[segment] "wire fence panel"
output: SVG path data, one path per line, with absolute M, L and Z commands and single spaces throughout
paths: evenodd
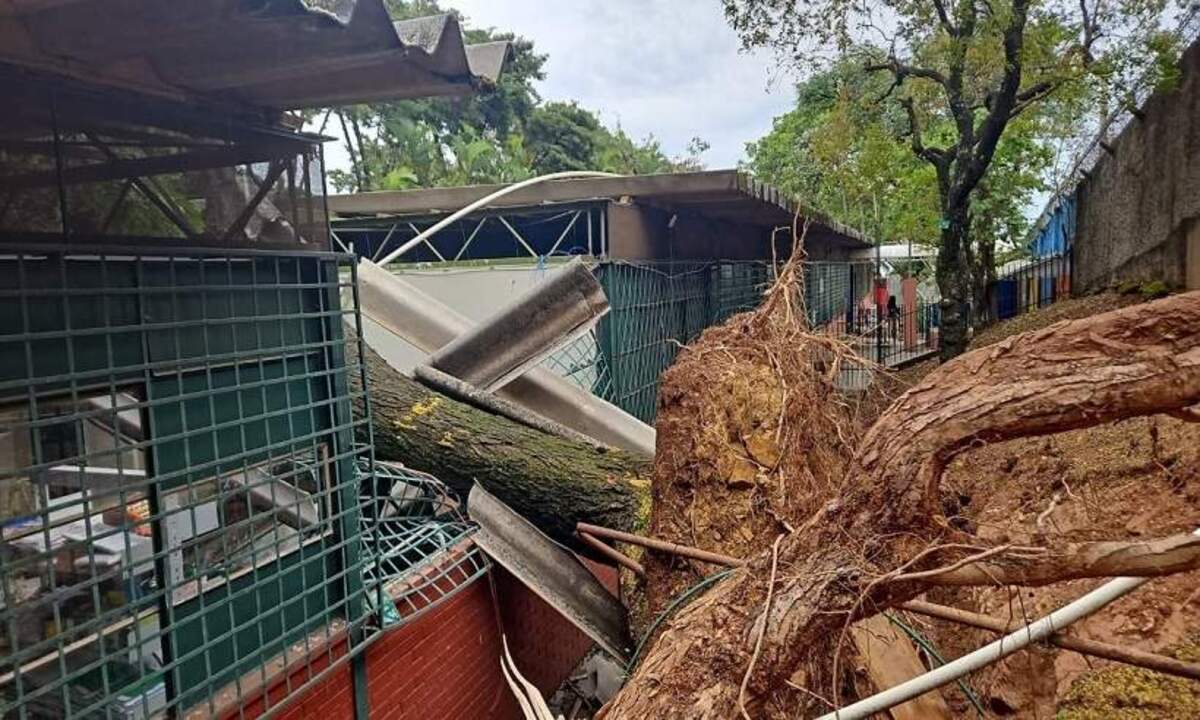
M 735 315 L 758 307 L 776 275 L 770 262 L 634 262 L 602 262 L 596 270 L 612 308 L 595 330 L 549 360 L 548 366 L 646 422 L 654 422 L 660 375 L 675 359 L 680 349 L 700 336 L 702 331 Z M 860 306 L 864 298 L 869 298 L 873 267 L 870 263 L 814 262 L 806 264 L 805 301 L 811 326 L 849 337 L 865 333 L 872 323 Z M 587 374 L 570 369 L 588 368 Z
M 1002 273 L 988 287 L 985 305 L 974 317 L 974 327 L 978 330 L 1000 321 L 1052 304 L 1071 296 L 1072 255 L 1069 249 L 1067 253 L 1029 261 Z
M 342 307 L 341 293 L 356 299 L 353 258 L 325 253 L 281 254 L 189 251 L 171 255 L 41 248 L 0 254 L 0 691 L 0 716 L 11 718 L 238 717 L 249 703 L 271 710 L 285 697 L 366 646 L 378 629 L 414 617 L 487 569 L 485 561 L 467 542 L 471 531 L 452 499 L 434 480 L 391 466 L 374 466 L 370 447 L 355 442 L 369 436 L 369 405 L 362 390 L 351 390 L 351 375 L 365 388 L 360 346 L 345 339 L 343 322 L 359 323 L 357 302 Z

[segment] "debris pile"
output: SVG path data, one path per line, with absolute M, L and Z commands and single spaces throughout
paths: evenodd
M 780 362 L 780 352 L 746 352 L 754 343 L 732 342 L 756 326 L 744 316 L 704 336 L 699 345 L 711 359 L 720 356 L 723 344 L 748 362 L 724 361 L 725 368 L 749 380 L 742 387 L 710 374 L 683 394 L 736 397 L 745 405 L 773 405 L 780 419 L 715 411 L 720 405 L 678 394 L 679 366 L 668 374 L 662 409 L 687 408 L 695 415 L 708 411 L 730 452 L 705 455 L 700 463 L 667 454 L 674 446 L 702 455 L 707 441 L 697 419 L 692 440 L 665 425 L 659 428 L 661 448 L 655 470 L 654 509 L 653 529 L 686 540 L 692 529 L 685 504 L 697 498 L 686 483 L 700 482 L 722 493 L 729 516 L 695 526 L 708 529 L 708 543 L 721 532 L 722 549 L 757 546 L 757 555 L 673 618 L 607 711 L 606 718 L 785 717 L 821 715 L 862 694 L 845 672 L 852 656 L 850 625 L 943 587 L 1043 586 L 1120 575 L 1169 575 L 1200 566 L 1200 544 L 1189 534 L 1164 535 L 1174 527 L 1153 527 L 1143 536 L 1121 531 L 1070 542 L 1047 533 L 1011 538 L 987 533 L 944 494 L 946 467 L 977 447 L 1167 413 L 1189 418 L 1200 397 L 1200 293 L 1192 293 L 1015 336 L 942 365 L 897 400 L 860 439 L 843 434 L 826 447 L 821 416 L 799 405 L 810 397 L 804 392 L 784 399 L 798 373 Z M 793 352 L 820 371 L 828 343 L 800 327 Z M 829 458 L 851 457 L 841 478 L 808 462 L 815 448 L 830 450 Z M 778 458 L 751 452 L 760 428 L 776 433 Z M 742 511 L 751 531 L 728 542 L 718 523 L 736 520 Z M 772 466 L 794 469 L 775 476 L 789 494 L 767 495 Z M 784 508 L 814 510 L 809 517 L 764 512 L 784 497 Z M 682 473 L 683 484 L 660 482 L 671 471 Z M 732 490 L 746 491 L 749 500 L 737 499 Z M 985 500 L 971 502 L 982 513 Z M 754 318 L 770 317 L 770 307 Z M 773 533 L 778 541 L 762 546 Z

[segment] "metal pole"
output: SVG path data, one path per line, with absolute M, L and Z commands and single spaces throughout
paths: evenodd
M 1141 667 L 1164 673 L 1200 681 L 1200 664 L 1182 661 L 1171 657 L 1101 642 L 1083 639 L 1061 634 L 1054 634 L 1047 638 L 1047 642 L 1060 648 L 1092 656 Z M 956 608 L 919 601 L 911 601 L 900 605 L 901 609 L 914 613 L 1000 633 L 1008 632 L 1013 626 L 1010 622 L 988 615 L 970 612 Z
M 601 554 L 619 564 L 629 569 L 640 577 L 645 577 L 645 568 L 641 564 L 624 554 L 607 545 L 594 536 L 585 532 L 576 532 L 579 539 L 587 545 Z
M 744 567 L 747 563 L 743 560 L 724 555 L 661 540 L 642 536 L 580 522 L 576 529 L 577 533 L 589 534 L 597 537 L 619 541 L 640 546 L 659 551 L 726 567 Z
M 471 213 L 483 208 L 508 195 L 534 185 L 553 180 L 605 177 L 620 177 L 616 174 L 590 171 L 570 171 L 543 175 L 507 186 L 469 204 L 439 221 L 379 261 L 378 265 L 386 265 L 426 241 L 439 231 Z
M 885 362 L 885 356 L 883 344 L 883 315 L 886 307 L 879 302 L 880 296 L 878 289 L 882 276 L 881 240 L 878 230 L 878 207 L 877 196 L 873 195 L 873 202 L 876 224 L 875 240 L 876 254 L 875 280 L 873 287 L 876 297 L 876 336 L 877 362 L 882 366 Z
M 1112 580 L 1064 607 L 985 646 L 937 669 L 846 707 L 821 716 L 818 720 L 861 720 L 913 699 L 996 662 L 1036 642 L 1043 640 L 1070 625 L 1092 614 L 1150 581 L 1149 577 L 1123 577 Z M 1199 529 L 1193 534 L 1200 535 Z

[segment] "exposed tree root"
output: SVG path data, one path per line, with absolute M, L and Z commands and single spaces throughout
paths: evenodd
M 1149 575 L 1168 574 L 1200 566 L 1195 544 L 1176 537 L 1137 543 L 1090 543 L 1064 546 L 996 547 L 951 525 L 940 511 L 939 480 L 948 461 L 978 444 L 1055 433 L 1139 416 L 1182 411 L 1200 402 L 1200 293 L 1189 293 L 1017 336 L 949 362 L 898 399 L 863 437 L 843 482 L 799 485 L 802 505 L 818 508 L 813 518 L 783 540 L 778 551 L 778 576 L 770 609 L 762 620 L 772 555 L 765 551 L 687 608 L 670 623 L 609 709 L 607 719 L 674 718 L 727 718 L 739 715 L 738 693 L 756 642 L 755 625 L 763 623 L 761 652 L 747 683 L 745 707 L 752 717 L 794 717 L 826 708 L 810 706 L 814 695 L 839 697 L 830 665 L 843 630 L 854 620 L 900 604 L 941 583 L 1014 582 L 1040 584 L 1112 573 Z M 791 688 L 788 679 L 803 678 L 807 692 Z

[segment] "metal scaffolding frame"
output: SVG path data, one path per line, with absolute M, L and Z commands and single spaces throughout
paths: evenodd
M 523 259 L 535 261 L 570 255 L 603 257 L 608 249 L 605 239 L 605 211 L 602 203 L 584 203 L 538 209 L 485 211 L 465 218 L 423 240 L 418 249 L 407 255 L 403 263 L 441 264 L 486 261 L 500 259 Z M 339 250 L 377 261 L 429 229 L 439 221 L 439 217 L 404 217 L 386 218 L 354 218 L 333 223 L 333 241 Z M 487 248 L 481 253 L 476 241 L 487 241 Z

